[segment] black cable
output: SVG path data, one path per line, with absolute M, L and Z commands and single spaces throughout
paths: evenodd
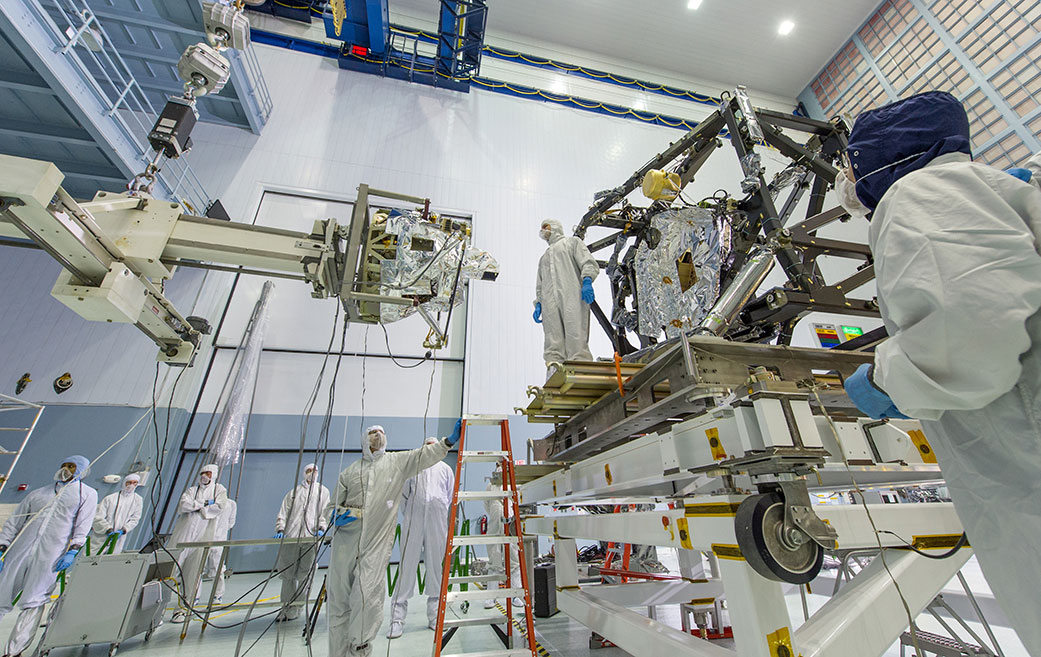
M 389 342 L 389 335 L 384 324 L 381 322 L 379 325 L 383 331 L 385 336 L 385 342 L 389 356 L 394 364 L 398 367 L 404 369 L 413 369 L 425 363 L 428 359 L 429 353 L 416 363 L 411 365 L 403 365 L 396 360 L 392 352 Z
M 926 558 L 937 560 L 941 560 L 949 558 L 955 555 L 959 550 L 968 545 L 968 541 L 967 534 L 963 532 L 956 544 L 947 552 L 940 554 L 930 554 L 916 547 L 911 543 L 894 532 L 887 530 L 879 530 L 879 533 L 892 535 L 904 543 L 905 547 Z

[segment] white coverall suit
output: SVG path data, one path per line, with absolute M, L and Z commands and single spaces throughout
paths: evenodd
M 328 517 L 323 514 L 330 501 L 330 490 L 316 481 L 309 484 L 305 479 L 284 497 L 276 519 L 276 532 L 283 532 L 286 538 L 314 538 L 328 530 Z M 303 602 L 314 570 L 319 543 L 317 539 L 313 542 L 287 543 L 280 546 L 276 565 L 282 582 L 280 600 L 285 605 L 298 600 Z M 291 620 L 300 616 L 301 606 L 283 606 L 282 619 Z
M 204 576 L 216 579 L 215 585 L 214 598 L 216 602 L 222 601 L 225 588 L 224 570 L 226 569 L 226 561 L 218 576 L 217 569 L 220 564 L 220 559 L 223 548 L 211 548 L 208 553 Z M 237 502 L 229 497 L 218 518 L 213 540 L 228 540 L 230 532 L 237 522 Z
M 341 472 L 327 517 L 349 511 L 359 519 L 341 527 L 334 527 L 331 558 L 327 580 L 329 640 L 329 657 L 343 657 L 347 655 L 370 655 L 383 618 L 385 570 L 392 552 L 400 496 L 406 480 L 446 457 L 450 448 L 444 440 L 410 451 L 386 453 L 382 449 L 375 452 L 370 451 L 368 436 L 362 436 L 363 458 L 351 464 Z
M 442 460 L 407 481 L 403 491 L 403 519 L 401 527 L 401 555 L 396 585 L 392 601 L 391 623 L 403 623 L 407 612 L 408 602 L 415 590 L 418 565 L 423 552 L 426 566 L 425 590 L 427 595 L 427 623 L 435 622 L 438 608 L 444 555 L 447 543 L 448 513 L 454 488 L 455 477 L 453 469 Z
M 1038 591 L 1041 571 L 1041 312 L 1041 191 L 996 169 L 972 162 L 963 153 L 949 153 L 896 181 L 883 196 L 871 221 L 869 237 L 874 259 L 881 313 L 890 336 L 876 351 L 874 379 L 903 413 L 923 420 L 962 523 L 992 590 L 1031 655 L 1041 656 L 1041 596 Z
M 116 539 L 112 554 L 118 554 L 122 552 L 128 535 L 139 523 L 143 509 L 143 498 L 135 492 L 127 492 L 122 489 L 103 498 L 97 509 L 93 523 L 93 531 L 91 537 L 92 548 L 96 555 L 109 540 L 109 534 L 114 531 L 124 530 L 122 534 Z M 104 555 L 109 553 L 108 547 L 104 548 Z
M 71 545 L 84 545 L 96 511 L 97 491 L 79 480 L 89 469 L 87 459 L 77 464 L 76 478 L 67 483 L 56 482 L 33 490 L 19 505 L 0 531 L 0 544 L 9 546 L 3 555 L 4 566 L 0 576 L 0 619 L 12 610 L 14 598 L 21 592 L 18 605 L 21 610 L 4 650 L 4 655 L 20 655 L 32 642 L 56 582 L 55 564 L 66 552 Z
M 215 539 L 221 512 L 228 500 L 226 488 L 217 482 L 217 466 L 207 466 L 213 474 L 209 484 L 205 485 L 198 483 L 188 488 L 179 500 L 177 519 L 170 538 L 170 544 L 176 547 L 179 543 L 209 541 Z M 181 551 L 178 557 L 179 571 L 183 601 L 179 602 L 182 609 L 185 601 L 189 603 L 195 600 L 202 571 L 202 548 L 186 548 Z M 207 500 L 214 500 L 214 504 L 206 505 Z
M 483 502 L 488 521 L 487 526 L 487 535 L 504 535 L 504 510 L 503 499 L 490 499 Z M 516 544 L 511 544 L 509 557 L 510 561 L 510 579 L 506 583 L 506 587 L 518 588 L 522 586 L 519 572 L 520 564 L 518 548 Z M 487 551 L 491 569 L 500 572 L 505 572 L 504 555 L 504 545 L 487 545 Z M 490 491 L 495 490 L 502 490 L 502 485 L 489 481 L 486 489 Z M 490 601 L 491 604 L 485 604 L 489 608 L 494 606 L 494 601 Z
M 595 281 L 600 266 L 580 238 L 574 237 L 565 237 L 560 222 L 553 220 L 546 220 L 550 226 L 549 245 L 539 261 L 536 286 L 535 303 L 541 304 L 544 335 L 544 359 L 547 365 L 572 360 L 592 361 L 593 357 L 588 347 L 590 314 L 589 305 L 584 302 L 581 295 L 583 279 L 587 277 Z

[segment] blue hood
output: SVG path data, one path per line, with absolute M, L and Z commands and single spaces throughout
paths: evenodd
M 902 177 L 925 166 L 938 156 L 954 152 L 971 154 L 968 117 L 961 103 L 949 93 L 932 91 L 917 95 L 861 114 L 857 119 L 850 134 L 847 151 L 856 181 L 857 196 L 866 207 L 873 211 L 889 188 Z

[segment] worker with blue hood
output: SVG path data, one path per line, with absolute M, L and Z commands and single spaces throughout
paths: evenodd
M 376 637 L 383 619 L 384 595 L 384 575 L 392 552 L 402 491 L 408 479 L 442 460 L 460 439 L 462 420 L 458 420 L 450 437 L 407 451 L 386 453 L 387 437 L 383 426 L 375 425 L 367 429 L 361 440 L 362 458 L 352 463 L 341 472 L 326 514 L 332 521 L 333 531 L 330 563 L 327 576 L 329 657 L 368 656 L 372 654 L 372 642 Z
M 968 118 L 961 104 L 950 93 L 928 92 L 861 114 L 848 141 L 848 167 L 836 178 L 836 188 L 850 214 L 868 216 L 879 305 L 889 338 L 876 349 L 873 365 L 863 365 L 844 385 L 859 410 L 873 418 L 911 417 L 920 419 L 936 453 L 960 520 L 994 594 L 1030 654 L 1041 656 L 1041 596 L 1037 595 L 1041 566 L 1041 307 L 1041 189 L 1005 172 L 971 160 Z
M 45 604 L 49 601 L 56 582 L 56 573 L 68 569 L 85 543 L 94 519 L 98 498 L 96 490 L 81 481 L 90 471 L 90 462 L 83 456 L 73 455 L 63 461 L 54 476 L 54 482 L 36 489 L 27 495 L 0 530 L 0 619 L 14 608 L 13 600 L 22 592 L 17 604 L 21 610 L 4 650 L 4 655 L 11 657 L 19 655 L 29 647 L 41 622 Z

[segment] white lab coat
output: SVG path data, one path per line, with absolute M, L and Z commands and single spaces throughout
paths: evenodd
M 96 554 L 105 545 L 110 532 L 122 529 L 125 532 L 116 539 L 113 554 L 118 554 L 122 552 L 129 533 L 138 525 L 143 511 L 143 498 L 135 492 L 127 493 L 124 489 L 105 496 L 98 506 L 93 523 L 93 531 L 91 537 L 92 547 Z M 105 554 L 109 553 L 106 547 Z
M 558 221 L 551 221 L 551 233 L 548 241 L 549 245 L 539 261 L 536 284 L 535 303 L 541 304 L 544 335 L 544 359 L 547 365 L 554 362 L 561 363 L 567 360 L 594 360 L 588 347 L 590 307 L 580 298 L 583 279 L 588 277 L 594 280 L 599 272 L 599 265 L 583 242 L 578 237 L 565 237 Z
M 304 480 L 285 496 L 276 518 L 276 531 L 285 533 L 286 538 L 314 537 L 328 529 L 328 518 L 324 513 L 330 501 L 330 493 L 328 488 L 316 482 L 309 484 Z M 290 602 L 303 601 L 315 568 L 315 559 L 320 541 L 316 538 L 315 542 L 287 543 L 280 546 L 276 563 L 282 584 L 280 598 L 284 606 L 281 613 L 284 618 L 291 620 L 299 617 L 301 606 L 288 606 Z
M 222 600 L 225 589 L 225 581 L 224 572 L 227 565 L 222 566 L 218 576 L 217 572 L 223 548 L 219 546 L 209 549 L 204 576 L 214 578 L 214 595 L 216 600 Z M 237 521 L 237 503 L 229 497 L 218 517 L 213 540 L 228 540 L 230 531 L 235 525 Z
M 402 496 L 401 554 L 397 580 L 392 601 L 392 622 L 403 622 L 407 613 L 408 600 L 412 597 L 416 586 L 417 570 L 422 552 L 426 566 L 425 589 L 427 597 L 427 622 L 433 622 L 436 618 L 440 594 L 444 554 L 447 545 L 448 513 L 454 488 L 455 477 L 453 469 L 441 460 L 406 482 Z
M 874 380 L 906 415 L 923 419 L 959 515 L 994 595 L 1030 653 L 1041 656 L 1041 599 L 1036 588 L 1041 570 L 1041 312 L 1041 191 L 998 170 L 971 161 L 956 152 L 936 158 L 931 164 L 898 180 L 883 197 L 873 217 L 870 232 L 882 316 L 891 337 L 876 350 Z
M 327 517 L 350 510 L 360 519 L 341 527 L 334 527 L 331 559 L 327 581 L 329 640 L 329 657 L 343 657 L 347 655 L 369 655 L 383 618 L 384 592 L 384 574 L 392 549 L 400 496 L 406 480 L 446 457 L 450 448 L 444 440 L 414 450 L 388 453 L 382 452 L 370 453 L 367 436 L 362 437 L 363 459 L 350 464 L 340 475 Z
M 12 610 L 14 598 L 22 591 L 18 603 L 21 610 L 4 652 L 9 655 L 21 654 L 31 643 L 41 619 L 44 606 L 49 600 L 56 583 L 55 562 L 62 557 L 71 545 L 84 545 L 95 513 L 97 502 L 97 490 L 77 480 L 65 484 L 53 483 L 36 489 L 27 495 L 0 531 L 0 545 L 9 545 L 4 557 L 4 566 L 0 576 L 0 618 Z
M 503 498 L 486 500 L 483 502 L 487 518 L 487 535 L 494 535 L 499 536 L 505 534 L 504 511 Z M 509 555 L 510 564 L 509 579 L 505 584 L 506 588 L 521 588 L 519 551 L 517 544 L 511 544 Z M 505 573 L 504 552 L 504 545 L 487 545 L 487 552 L 492 570 Z M 502 491 L 502 485 L 490 481 L 486 487 L 488 491 L 497 490 Z M 511 534 L 513 534 L 512 527 L 512 517 L 511 520 Z M 505 602 L 510 605 L 510 600 Z
M 184 542 L 198 542 L 215 540 L 218 529 L 218 520 L 228 500 L 226 488 L 214 480 L 207 485 L 196 484 L 188 488 L 179 500 L 177 518 L 170 539 L 171 545 L 175 546 Z M 195 599 L 202 570 L 202 548 L 186 548 L 180 552 L 178 559 L 183 599 L 190 602 Z M 213 505 L 205 505 L 206 500 L 216 500 Z

